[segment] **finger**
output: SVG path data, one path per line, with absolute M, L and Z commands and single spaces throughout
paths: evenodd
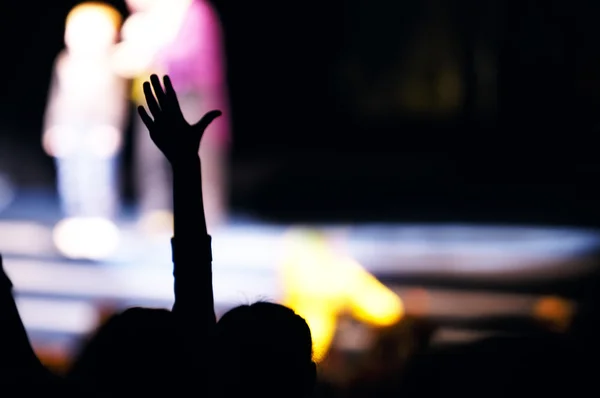
M 149 135 L 151 140 L 159 149 L 162 147 L 161 138 L 160 132 L 155 131 L 154 129 L 149 131 Z
M 155 74 L 151 75 L 150 80 L 152 86 L 155 94 L 155 96 L 161 109 L 165 109 L 165 108 L 167 104 L 165 92 L 161 84 L 159 77 Z
M 218 110 L 214 110 L 205 114 L 202 118 L 197 124 L 196 127 L 204 131 L 214 120 L 222 115 L 222 112 Z
M 138 114 L 139 114 L 142 121 L 149 131 L 154 130 L 152 129 L 154 122 L 152 119 L 148 114 L 146 110 L 143 106 L 138 106 L 137 111 L 138 109 Z
M 165 90 L 166 97 L 168 98 L 168 101 L 171 105 L 172 109 L 176 109 L 180 111 L 180 108 L 178 100 L 177 95 L 173 87 L 170 77 L 166 74 L 163 79 Z
M 147 104 L 151 114 L 153 115 L 155 119 L 160 115 L 160 108 L 155 97 L 151 86 L 149 82 L 144 82 L 143 87 L 143 89 Z

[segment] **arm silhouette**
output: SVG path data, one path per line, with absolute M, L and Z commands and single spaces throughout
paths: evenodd
M 31 345 L 24 325 L 19 314 L 12 290 L 13 286 L 11 281 L 4 271 L 1 254 L 0 257 L 0 386 L 13 385 L 27 385 L 32 388 L 43 383 L 52 381 L 52 375 L 40 362 Z
M 175 286 L 175 300 L 173 311 L 190 329 L 206 334 L 216 323 L 212 282 L 212 269 L 211 238 L 207 233 L 202 196 L 201 162 L 198 153 L 200 142 L 204 131 L 214 119 L 221 115 L 221 111 L 210 111 L 198 123 L 191 125 L 185 121 L 175 92 L 168 76 L 163 77 L 164 89 L 157 75 L 151 75 L 150 82 L 143 83 L 143 89 L 150 115 L 141 105 L 138 109 L 141 118 L 148 129 L 152 140 L 171 164 L 173 173 L 174 222 L 174 236 L 172 240 Z

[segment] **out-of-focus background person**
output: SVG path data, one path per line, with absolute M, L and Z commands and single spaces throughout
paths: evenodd
M 56 159 L 57 186 L 65 218 L 55 227 L 55 238 L 58 249 L 67 257 L 89 259 L 102 259 L 112 254 L 117 249 L 119 233 L 115 224 L 120 213 L 120 193 L 118 157 L 121 151 L 126 118 L 125 114 L 127 107 L 123 97 L 127 83 L 114 72 L 111 59 L 113 48 L 118 38 L 122 18 L 119 12 L 108 4 L 90 2 L 77 5 L 67 16 L 65 27 L 65 48 L 58 56 L 55 64 L 46 113 L 42 141 L 45 152 Z

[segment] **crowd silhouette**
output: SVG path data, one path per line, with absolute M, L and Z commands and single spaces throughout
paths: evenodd
M 172 310 L 132 308 L 113 316 L 105 322 L 86 345 L 65 376 L 53 375 L 38 359 L 30 343 L 14 299 L 12 282 L 2 270 L 0 282 L 0 396 L 87 396 L 110 397 L 221 396 L 304 397 L 314 395 L 332 397 L 463 396 L 564 396 L 594 392 L 596 351 L 597 283 L 591 279 L 589 299 L 570 333 L 565 334 L 549 333 L 520 337 L 493 337 L 467 347 L 433 350 L 428 346 L 434 329 L 427 324 L 405 318 L 399 326 L 383 331 L 367 358 L 367 364 L 341 386 L 334 387 L 318 380 L 317 366 L 313 360 L 311 332 L 305 320 L 287 307 L 267 301 L 235 307 L 217 320 L 213 299 L 211 238 L 207 230 L 202 199 L 202 163 L 198 153 L 203 134 L 222 113 L 216 109 L 191 126 L 184 118 L 174 89 L 168 76 L 161 81 L 156 74 L 142 85 L 148 109 L 140 106 L 138 112 L 154 143 L 171 165 L 173 178 L 174 235 L 171 242 L 172 250 L 175 300 Z
M 0 381 L 6 392 L 21 396 L 32 390 L 36 393 L 82 394 L 112 397 L 191 395 L 231 396 L 253 392 L 265 396 L 305 396 L 313 391 L 316 380 L 316 366 L 312 359 L 312 340 L 308 324 L 291 309 L 275 303 L 263 302 L 240 306 L 229 311 L 217 322 L 213 299 L 211 238 L 207 231 L 203 205 L 201 163 L 198 153 L 202 136 L 213 120 L 221 115 L 220 111 L 210 111 L 198 123 L 191 125 L 185 121 L 170 79 L 165 75 L 163 85 L 157 75 L 152 75 L 149 82 L 142 84 L 150 115 L 142 105 L 138 110 L 152 140 L 172 166 L 173 181 L 174 235 L 171 242 L 172 247 L 175 300 L 172 310 L 144 308 L 132 308 L 111 317 L 96 333 L 79 355 L 64 378 L 52 374 L 38 359 L 29 341 L 12 293 L 12 283 L 3 271 L 1 280 L 2 300 L 0 309 L 2 342 L 7 342 L 1 358 Z

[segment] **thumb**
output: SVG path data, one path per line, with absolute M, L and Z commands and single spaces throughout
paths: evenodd
M 202 118 L 194 127 L 202 131 L 204 131 L 214 120 L 222 115 L 222 112 L 218 110 L 212 110 L 204 115 Z

